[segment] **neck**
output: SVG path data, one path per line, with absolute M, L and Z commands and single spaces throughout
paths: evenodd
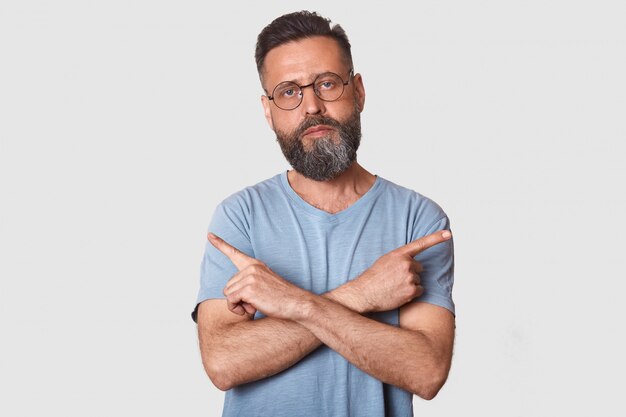
M 343 210 L 353 204 L 371 188 L 375 181 L 376 177 L 362 167 L 355 161 L 347 170 L 335 178 L 327 181 L 318 181 L 312 180 L 302 175 L 294 170 L 290 170 L 287 175 L 290 185 L 295 192 L 308 203 L 322 210 L 333 213 Z

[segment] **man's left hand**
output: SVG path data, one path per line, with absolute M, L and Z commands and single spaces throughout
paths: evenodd
M 247 255 L 212 233 L 209 233 L 208 238 L 209 242 L 232 261 L 239 271 L 228 282 L 223 291 L 227 299 L 228 308 L 235 314 L 242 315 L 246 313 L 253 314 L 258 310 L 271 317 L 286 319 L 293 319 L 293 315 L 299 308 L 300 301 L 306 298 L 310 293 L 292 284 L 277 274 L 261 261 Z

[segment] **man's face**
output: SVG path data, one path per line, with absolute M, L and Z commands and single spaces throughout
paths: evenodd
M 280 109 L 265 96 L 261 96 L 266 118 L 270 126 L 275 132 L 283 153 L 294 169 L 306 177 L 319 181 L 324 181 L 334 178 L 346 170 L 355 161 L 360 139 L 360 113 L 363 108 L 365 95 L 361 78 L 358 73 L 351 79 L 338 100 L 331 102 L 324 101 L 317 97 L 311 87 L 303 89 L 302 103 L 295 109 L 289 111 Z M 333 39 L 322 37 L 315 37 L 285 44 L 271 50 L 265 58 L 263 77 L 263 86 L 270 96 L 275 86 L 284 81 L 292 81 L 299 85 L 309 85 L 318 74 L 329 72 L 337 73 L 345 82 L 349 79 L 349 66 L 342 58 L 340 47 Z

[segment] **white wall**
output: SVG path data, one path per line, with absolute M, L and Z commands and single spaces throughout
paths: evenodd
M 432 197 L 450 214 L 455 235 L 457 331 L 454 362 L 449 381 L 434 402 L 415 400 L 416 415 L 547 416 L 619 415 L 624 412 L 621 396 L 625 344 L 620 305 L 624 278 L 625 213 L 626 11 L 623 1 L 607 1 L 357 2 L 228 2 L 218 5 L 197 1 L 1 1 L 0 12 L 0 414 L 9 416 L 220 415 L 223 396 L 203 374 L 190 312 L 194 303 L 206 228 L 216 203 L 236 191 L 288 168 L 262 115 L 253 53 L 257 33 L 277 15 L 310 7 L 342 24 L 351 38 L 356 71 L 363 73 L 367 94 L 360 162 L 372 172 Z

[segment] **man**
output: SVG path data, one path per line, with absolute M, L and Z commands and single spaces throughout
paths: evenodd
M 373 175 L 357 164 L 356 153 L 360 140 L 360 114 L 364 108 L 365 92 L 361 75 L 354 72 L 348 39 L 342 28 L 311 12 L 298 12 L 277 18 L 259 34 L 256 51 L 257 68 L 266 94 L 261 97 L 265 115 L 292 169 L 230 196 L 219 205 L 212 220 L 201 272 L 201 285 L 193 318 L 197 319 L 201 352 L 205 370 L 214 384 L 225 393 L 224 416 L 412 416 L 412 394 L 431 400 L 446 381 L 450 366 L 454 333 L 454 306 L 451 296 L 453 280 L 453 250 L 448 218 L 438 205 L 417 193 Z

